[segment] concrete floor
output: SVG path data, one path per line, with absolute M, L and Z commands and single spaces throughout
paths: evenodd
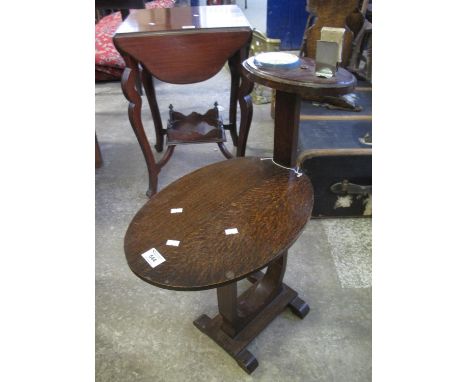
M 213 317 L 218 309 L 215 290 L 196 292 L 177 292 L 157 288 L 142 281 L 131 272 L 126 263 L 123 250 L 123 238 L 131 218 L 146 201 L 147 173 L 143 157 L 127 118 L 127 103 L 121 92 L 119 83 L 96 84 L 96 130 L 105 163 L 96 173 L 96 382 L 130 381 L 204 381 L 312 381 L 363 382 L 371 380 L 371 219 L 327 219 L 310 221 L 301 237 L 291 248 L 285 282 L 298 291 L 311 307 L 309 315 L 302 321 L 287 310 L 272 322 L 248 348 L 259 360 L 259 366 L 250 377 L 218 346 L 193 326 L 192 321 L 204 312 Z M 218 75 L 206 82 L 190 85 L 157 84 L 158 98 L 164 123 L 167 119 L 167 107 L 171 102 L 177 110 L 184 112 L 196 111 L 203 112 L 216 100 L 223 106 L 228 106 L 229 74 L 224 68 Z M 160 189 L 183 175 L 214 162 L 224 160 L 216 145 L 202 144 L 177 147 L 172 158 L 160 175 Z M 246 155 L 271 156 L 273 139 L 269 105 L 254 105 L 253 122 Z M 152 143 L 155 139 L 149 110 L 145 102 L 143 112 L 143 122 Z

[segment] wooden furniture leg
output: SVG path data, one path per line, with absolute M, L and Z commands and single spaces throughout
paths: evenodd
M 237 109 L 237 104 L 239 89 L 240 80 L 241 52 L 237 51 L 228 61 L 229 69 L 230 67 L 231 79 L 230 101 L 229 114 L 229 124 L 225 125 L 225 129 L 229 130 L 233 141 L 233 145 L 237 146 L 238 144 L 237 123 L 236 119 Z
M 297 94 L 289 93 L 277 90 L 276 92 L 275 107 L 274 136 L 274 150 L 273 159 L 277 163 L 287 167 L 294 167 L 296 163 L 299 120 L 301 100 L 301 96 Z
M 156 141 L 155 148 L 157 152 L 162 152 L 164 144 L 164 131 L 158 106 L 156 98 L 156 94 L 154 85 L 153 80 L 153 76 L 149 73 L 147 69 L 143 68 L 141 73 L 141 77 L 145 92 L 151 112 L 156 134 Z
M 250 95 L 254 87 L 254 83 L 248 79 L 243 75 L 241 81 L 241 86 L 239 92 L 239 101 L 241 114 L 240 119 L 239 137 L 236 156 L 241 157 L 245 156 L 246 145 L 252 119 L 253 108 L 252 105 L 252 99 Z
M 98 168 L 102 166 L 102 157 L 100 147 L 97 139 L 97 135 L 95 133 L 95 168 Z
M 136 88 L 136 81 L 139 74 L 138 64 L 134 59 L 127 55 L 123 55 L 124 59 L 126 63 L 126 67 L 122 76 L 122 90 L 126 98 L 129 102 L 128 111 L 129 120 L 142 150 L 148 170 L 149 180 L 149 186 L 146 194 L 149 198 L 157 192 L 158 177 L 161 167 L 157 165 L 151 148 L 144 130 L 141 118 L 142 99 Z
M 220 149 L 220 150 L 224 156 L 228 159 L 232 159 L 233 157 L 232 153 L 231 153 L 225 145 L 224 142 L 219 142 L 217 143 Z
M 248 279 L 254 283 L 247 291 L 237 297 L 237 283 L 233 283 L 217 288 L 219 315 L 211 319 L 205 315 L 200 316 L 193 324 L 212 339 L 237 361 L 240 366 L 249 374 L 258 366 L 258 361 L 245 347 L 277 316 L 288 306 L 292 309 L 292 312 L 301 318 L 305 317 L 309 311 L 309 307 L 303 300 L 299 298 L 297 292 L 292 289 L 282 282 L 286 268 L 287 260 L 287 251 L 267 268 L 266 273 L 256 272 Z

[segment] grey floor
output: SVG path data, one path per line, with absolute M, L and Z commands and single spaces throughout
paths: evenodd
M 216 294 L 214 290 L 199 292 L 178 292 L 160 289 L 145 283 L 132 274 L 126 263 L 123 250 L 123 237 L 131 218 L 146 201 L 147 175 L 145 163 L 127 118 L 127 105 L 118 83 L 96 84 L 96 130 L 105 163 L 96 173 L 96 381 L 166 381 L 316 381 L 363 382 L 371 380 L 371 219 L 327 219 L 310 221 L 301 237 L 291 248 L 285 282 L 292 286 L 311 307 L 309 315 L 302 321 L 286 310 L 247 348 L 258 358 L 259 366 L 250 377 L 218 346 L 194 327 L 191 321 L 203 313 L 213 316 L 216 312 Z M 216 100 L 227 109 L 229 89 L 229 73 L 225 68 L 216 76 L 203 84 L 183 85 L 156 84 L 163 121 L 167 120 L 167 108 L 170 102 L 181 112 L 199 111 L 204 112 Z M 224 159 L 215 145 L 203 144 L 177 147 L 171 160 L 160 175 L 160 187 L 164 187 L 176 179 L 198 168 Z M 246 155 L 267 156 L 272 154 L 272 123 L 269 105 L 254 105 L 253 122 Z M 152 142 L 154 137 L 149 110 L 145 102 L 143 110 L 143 123 Z

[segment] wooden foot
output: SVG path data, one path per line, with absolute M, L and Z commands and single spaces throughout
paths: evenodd
M 200 316 L 194 323 L 197 328 L 208 336 L 233 357 L 243 370 L 250 374 L 258 365 L 258 361 L 245 347 L 276 317 L 288 306 L 292 309 L 295 314 L 302 318 L 308 313 L 309 307 L 302 299 L 298 298 L 298 293 L 282 282 L 286 267 L 287 251 L 282 256 L 270 264 L 265 273 L 260 271 L 250 274 L 248 279 L 254 284 L 238 297 L 236 282 L 217 288 L 219 314 L 211 319 L 205 315 Z
M 310 309 L 309 305 L 303 300 L 301 298 L 297 297 L 289 303 L 288 306 L 295 315 L 302 319 L 309 313 Z M 250 282 L 255 283 L 259 280 L 265 275 L 262 271 L 258 271 L 248 276 L 247 278 Z
M 299 297 L 297 297 L 291 301 L 288 305 L 288 306 L 295 315 L 302 319 L 309 313 L 310 309 L 309 305 Z
M 102 157 L 100 147 L 97 138 L 96 133 L 95 135 L 95 168 L 98 168 L 102 166 Z
M 239 353 L 235 358 L 240 367 L 249 374 L 250 374 L 258 367 L 258 363 L 257 359 L 247 350 L 245 349 Z

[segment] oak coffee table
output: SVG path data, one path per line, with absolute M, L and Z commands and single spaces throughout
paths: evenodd
M 299 297 L 297 292 L 282 282 L 286 269 L 287 251 L 300 235 L 311 215 L 313 196 L 313 190 L 309 178 L 277 165 L 271 159 L 247 157 L 219 162 L 197 170 L 175 181 L 150 199 L 134 217 L 127 231 L 124 244 L 126 259 L 131 270 L 144 281 L 161 288 L 183 291 L 217 289 L 219 314 L 213 318 L 202 315 L 194 321 L 195 326 L 212 339 L 236 360 L 239 365 L 249 374 L 258 366 L 257 360 L 245 347 L 277 316 L 288 306 L 300 318 L 306 317 L 310 307 Z M 247 278 L 253 285 L 243 293 L 237 296 L 237 281 Z

